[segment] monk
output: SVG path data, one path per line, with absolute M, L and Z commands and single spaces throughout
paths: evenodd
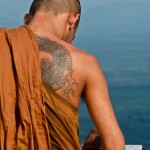
M 36 43 L 34 47 L 38 49 L 39 55 L 40 65 L 44 96 L 43 99 L 45 104 L 47 123 L 49 131 L 50 139 L 45 139 L 50 142 L 52 150 L 81 150 L 79 139 L 78 108 L 79 108 L 81 94 L 83 95 L 88 109 L 92 119 L 96 127 L 101 139 L 101 147 L 98 149 L 107 150 L 125 150 L 125 145 L 124 138 L 116 119 L 109 97 L 107 84 L 102 70 L 96 58 L 84 51 L 73 46 L 71 43 L 75 36 L 80 19 L 81 9 L 79 0 L 34 0 L 30 8 L 29 13 L 25 15 L 24 19 L 25 27 L 30 33 L 30 37 L 33 36 Z M 45 124 L 45 127 L 41 125 L 47 134 L 47 127 Z M 34 71 L 34 66 L 30 69 Z M 44 118 L 44 114 L 42 118 Z M 45 120 L 43 120 L 44 124 Z
M 117 122 L 109 99 L 108 90 L 104 75 L 100 66 L 95 57 L 82 50 L 79 49 L 70 44 L 74 38 L 79 23 L 81 12 L 80 4 L 79 0 L 34 0 L 31 6 L 30 11 L 25 17 L 25 22 L 33 32 L 39 48 L 41 63 L 41 73 L 45 96 L 44 100 L 45 100 L 48 124 L 50 133 L 52 150 L 56 150 L 60 149 L 67 150 L 81 150 L 78 135 L 78 115 L 77 111 L 80 103 L 80 98 L 83 94 L 88 109 L 102 140 L 102 150 L 124 150 L 124 139 Z

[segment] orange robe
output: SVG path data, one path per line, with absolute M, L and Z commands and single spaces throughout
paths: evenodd
M 46 108 L 47 118 L 49 129 L 51 140 L 51 146 L 52 150 L 81 150 L 81 148 L 79 140 L 79 133 L 78 116 L 77 109 L 74 107 L 67 101 L 45 86 L 44 87 L 44 92 L 45 96 L 44 96 Z
M 44 107 L 42 85 L 40 71 L 40 64 L 38 50 L 37 45 L 32 32 L 27 26 L 22 26 L 22 27 L 10 30 L 8 30 L 1 28 L 0 31 L 0 150 L 50 150 L 50 138 L 46 118 L 45 105 Z

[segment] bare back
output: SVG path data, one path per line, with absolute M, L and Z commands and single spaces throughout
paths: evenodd
M 35 35 L 36 41 L 37 39 L 40 54 L 41 64 L 41 72 L 43 84 L 47 86 L 49 88 L 68 101 L 76 108 L 78 108 L 80 102 L 80 98 L 85 86 L 85 74 L 84 67 L 86 63 L 85 60 L 88 55 L 86 52 L 79 50 L 73 46 L 63 41 L 57 41 L 57 42 L 46 37 Z
M 124 142 L 123 137 L 117 122 L 109 97 L 107 84 L 102 70 L 98 62 L 95 57 L 61 40 L 62 39 L 54 38 L 40 37 L 36 35 L 36 39 L 38 43 L 41 60 L 41 68 L 43 84 L 45 84 L 48 88 L 52 90 L 71 104 L 77 109 L 78 109 L 80 102 L 80 98 L 83 93 L 85 100 L 89 112 L 93 121 L 101 136 L 103 143 L 105 149 L 111 149 L 113 144 L 111 144 L 113 139 L 121 139 L 121 143 L 117 143 L 115 147 L 116 150 L 124 149 Z

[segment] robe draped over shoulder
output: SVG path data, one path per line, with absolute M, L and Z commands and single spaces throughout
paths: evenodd
M 46 108 L 47 118 L 49 130 L 51 138 L 51 146 L 52 150 L 81 150 L 81 148 L 79 140 L 79 135 L 78 116 L 77 109 L 66 100 L 64 99 L 53 91 L 48 88 L 49 87 L 44 86 L 44 97 Z
M 27 25 L 22 27 L 9 30 L 2 28 L 0 30 L 0 150 L 50 150 L 50 137 L 46 117 L 45 107 L 43 99 L 43 90 L 40 71 L 40 61 L 38 51 L 38 47 L 35 40 L 32 32 Z

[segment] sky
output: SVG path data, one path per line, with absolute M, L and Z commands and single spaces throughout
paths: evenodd
M 108 33 L 109 34 L 117 34 L 113 32 L 118 30 L 118 34 L 126 33 L 130 32 L 134 34 L 136 32 L 141 34 L 141 32 L 146 34 L 147 32 L 149 35 L 149 27 L 150 21 L 149 17 L 150 15 L 150 11 L 149 7 L 150 5 L 150 1 L 148 0 L 91 0 L 80 0 L 81 2 L 82 9 L 82 13 L 80 25 L 78 33 L 83 34 L 88 36 L 90 35 L 94 35 L 94 36 L 98 34 L 104 35 Z M 28 12 L 30 6 L 32 2 L 32 0 L 27 0 L 23 1 L 17 0 L 0 0 L 0 27 L 4 26 L 9 28 L 19 26 L 24 23 L 23 22 L 23 17 L 26 12 Z
M 26 12 L 28 12 L 30 6 L 32 2 L 32 0 L 27 0 L 23 1 L 17 0 L 0 0 L 0 26 L 12 27 L 20 25 L 23 23 L 23 17 Z M 92 3 L 88 0 L 87 1 L 86 3 L 84 2 L 85 0 L 80 1 L 83 3 L 83 12 L 87 11 L 87 10 L 92 8 L 97 5 L 94 3 Z M 93 0 L 95 1 L 97 0 Z
M 0 27 L 6 27 L 8 28 L 17 27 L 23 24 L 23 20 L 24 14 L 28 12 L 29 9 L 32 2 L 32 0 L 27 0 L 23 1 L 17 0 L 0 0 Z M 82 0 L 81 2 L 82 8 L 82 12 L 83 14 L 87 11 L 95 7 L 97 5 L 96 1 L 98 0 L 93 0 L 92 4 L 90 0 Z

